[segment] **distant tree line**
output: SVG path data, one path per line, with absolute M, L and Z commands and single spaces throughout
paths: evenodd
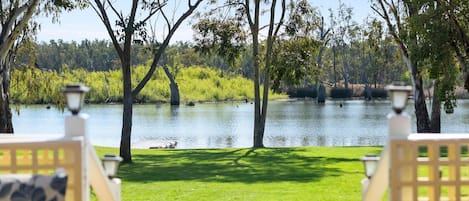
M 302 72 L 303 77 L 292 77 L 297 75 L 286 75 L 292 76 L 277 83 L 278 79 L 274 79 L 274 86 L 285 92 L 290 88 L 313 86 L 315 76 L 321 77 L 325 84 L 331 87 L 345 87 L 345 77 L 347 77 L 347 84 L 368 84 L 373 87 L 378 88 L 395 80 L 411 80 L 397 48 L 390 39 L 380 39 L 372 35 L 371 31 L 364 30 L 362 38 L 334 53 L 334 47 L 325 47 L 322 68 L 303 68 L 307 72 Z M 119 68 L 120 62 L 111 42 L 106 40 L 84 40 L 80 42 L 72 41 L 52 40 L 46 43 L 30 41 L 22 44 L 18 50 L 14 64 L 15 68 L 26 65 L 42 70 L 49 70 L 61 72 L 64 67 L 71 70 L 82 69 L 90 72 L 115 70 Z M 236 61 L 236 65 L 232 66 L 221 56 L 214 54 L 203 54 L 197 50 L 193 43 L 185 42 L 179 42 L 169 46 L 159 64 L 174 67 L 207 66 L 211 68 L 219 69 L 226 73 L 240 75 L 247 78 L 252 79 L 252 59 L 248 55 L 249 51 L 244 52 Z M 143 45 L 134 45 L 132 51 L 131 58 L 133 66 L 147 65 L 150 59 L 151 47 Z M 297 48 L 296 44 L 285 41 L 285 50 Z M 346 51 L 348 55 L 346 63 L 338 61 Z M 283 56 L 290 56 L 287 50 L 279 53 Z M 334 57 L 336 57 L 336 63 L 334 69 Z M 291 66 L 285 66 L 286 68 L 294 68 Z M 309 57 L 315 57 L 312 55 L 305 55 Z M 347 65 L 348 71 L 344 70 Z M 280 75 L 276 73 L 274 77 Z
M 19 48 L 15 57 L 15 67 L 26 65 L 43 70 L 53 70 L 59 72 L 65 64 L 71 69 L 83 69 L 89 71 L 106 71 L 118 69 L 120 63 L 117 55 L 113 48 L 112 43 L 108 40 L 84 40 L 80 42 L 72 41 L 64 41 L 60 39 L 47 42 L 24 41 Z M 249 68 L 250 61 L 246 59 L 240 62 L 242 65 L 238 68 L 233 68 L 222 58 L 217 55 L 213 55 L 201 54 L 193 47 L 194 45 L 188 42 L 179 42 L 169 46 L 162 59 L 158 65 L 180 65 L 184 67 L 195 66 L 210 66 L 228 72 L 233 72 L 249 78 L 251 74 Z M 151 54 L 151 45 L 136 44 L 132 46 L 131 62 L 134 66 L 145 65 L 149 62 Z

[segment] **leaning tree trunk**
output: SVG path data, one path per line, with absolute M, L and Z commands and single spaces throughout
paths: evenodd
M 3 71 L 2 75 L 0 77 L 0 133 L 13 133 L 12 116 L 12 115 L 9 103 L 10 81 L 10 70 L 8 65 L 7 62 L 0 62 L 0 67 L 1 71 Z
M 167 67 L 168 66 L 163 66 L 164 71 L 166 75 L 170 81 L 170 90 L 171 94 L 170 99 L 170 104 L 173 105 L 180 105 L 180 97 L 179 92 L 178 85 L 175 81 L 174 77 L 172 75 L 169 71 Z

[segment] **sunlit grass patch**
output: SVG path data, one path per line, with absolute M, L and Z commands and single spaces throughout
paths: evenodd
M 361 188 L 360 181 L 364 177 L 362 164 L 358 159 L 368 153 L 380 153 L 381 147 L 299 147 L 297 148 L 276 148 L 254 149 L 247 148 L 172 150 L 145 150 L 139 149 L 133 150 L 133 164 L 122 164 L 117 175 L 123 180 L 122 191 L 123 200 L 308 200 L 353 201 L 361 199 Z M 102 155 L 106 153 L 117 153 L 119 149 L 97 147 L 97 151 Z

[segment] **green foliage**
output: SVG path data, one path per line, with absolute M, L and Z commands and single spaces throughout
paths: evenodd
M 43 72 L 37 69 L 33 69 L 24 67 L 21 69 L 16 69 L 12 70 L 11 87 L 11 94 L 10 101 L 13 103 L 36 104 L 52 103 L 56 104 L 63 105 L 64 102 L 62 98 L 62 88 L 65 84 L 64 80 L 55 72 Z
M 315 88 L 311 88 L 303 87 L 305 88 L 300 88 L 290 89 L 287 94 L 288 94 L 290 98 L 303 98 L 307 97 L 312 98 L 316 98 L 317 96 L 317 89 Z
M 246 33 L 242 30 L 243 25 L 242 21 L 237 17 L 230 18 L 226 19 L 227 18 L 208 17 L 199 20 L 193 27 L 195 34 L 195 42 L 197 43 L 196 50 L 204 54 L 216 54 L 221 56 L 226 59 L 227 62 L 233 65 L 243 50 L 243 43 L 246 39 Z
M 321 19 L 318 12 L 316 7 L 314 7 L 310 4 L 309 4 L 307 0 L 300 0 L 295 5 L 291 5 L 293 10 L 290 15 L 285 25 L 285 31 L 287 34 L 296 38 L 301 37 L 306 37 L 308 38 L 315 34 L 318 29 L 320 25 Z
M 222 201 L 227 200 L 256 200 L 283 201 L 287 200 L 308 201 L 312 200 L 325 201 L 353 201 L 360 200 L 361 194 L 360 180 L 364 177 L 362 164 L 359 160 L 363 155 L 373 153 L 378 155 L 382 148 L 376 147 L 303 147 L 299 148 L 238 149 L 167 150 L 150 150 L 134 149 L 133 163 L 121 165 L 117 174 L 122 180 L 122 200 L 146 201 L 151 200 L 182 200 L 189 201 L 212 200 Z M 107 153 L 119 153 L 117 148 L 96 147 L 98 155 L 102 156 Z
M 330 97 L 333 98 L 348 98 L 352 97 L 353 93 L 352 89 L 346 88 L 332 88 L 330 92 Z
M 271 67 L 271 74 L 273 82 L 272 88 L 278 92 L 281 86 L 281 82 L 288 86 L 297 86 L 303 82 L 305 78 L 313 77 L 311 76 L 317 73 L 316 72 L 315 55 L 317 55 L 318 49 L 320 44 L 316 41 L 312 39 L 308 38 L 300 38 L 300 39 L 284 41 L 280 41 L 275 50 L 276 53 L 274 57 L 275 59 Z
M 434 4 L 435 1 L 425 0 L 414 2 L 408 2 L 410 8 L 421 10 L 418 15 L 412 15 L 407 19 L 409 27 L 410 33 L 417 36 L 418 47 L 414 47 L 410 49 L 412 55 L 419 63 L 421 69 L 428 71 L 428 78 L 436 81 L 436 94 L 440 100 L 444 101 L 444 106 L 446 110 L 452 110 L 455 105 L 456 96 L 454 91 L 460 67 L 457 62 L 456 58 L 455 49 L 456 39 L 454 35 L 455 29 L 452 19 L 448 24 L 448 13 L 451 12 L 444 4 Z
M 83 69 L 78 69 L 72 70 L 65 64 L 60 73 L 53 71 L 41 71 L 40 69 L 23 67 L 12 70 L 11 91 L 11 102 L 18 104 L 63 104 L 62 88 L 67 84 L 74 83 L 82 83 L 91 88 L 90 92 L 87 95 L 87 101 L 94 103 L 98 103 L 121 102 L 123 98 L 122 85 L 122 74 L 119 70 L 89 72 Z M 178 82 L 181 95 L 181 101 L 185 102 L 192 101 L 219 101 L 236 100 L 253 99 L 253 84 L 250 80 L 237 76 L 225 75 L 221 70 L 217 70 L 201 67 L 194 66 L 189 68 L 182 68 L 176 80 Z M 158 69 L 153 76 L 145 88 L 140 92 L 135 101 L 140 103 L 163 102 L 169 101 L 170 97 L 169 83 L 162 69 Z M 142 79 L 148 68 L 143 66 L 132 67 L 133 84 Z M 285 97 L 284 94 L 276 97 Z

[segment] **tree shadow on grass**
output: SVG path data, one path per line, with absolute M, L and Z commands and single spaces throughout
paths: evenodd
M 264 149 L 206 150 L 158 150 L 153 154 L 137 154 L 133 155 L 134 163 L 121 165 L 118 176 L 127 181 L 145 182 L 166 181 L 195 181 L 218 182 L 240 182 L 244 183 L 267 182 L 279 182 L 283 181 L 294 182 L 306 182 L 317 181 L 326 176 L 339 176 L 344 174 L 340 169 L 327 167 L 334 163 L 356 161 L 356 159 L 344 158 L 335 158 L 304 156 L 301 150 L 297 149 L 283 148 L 269 149 Z

